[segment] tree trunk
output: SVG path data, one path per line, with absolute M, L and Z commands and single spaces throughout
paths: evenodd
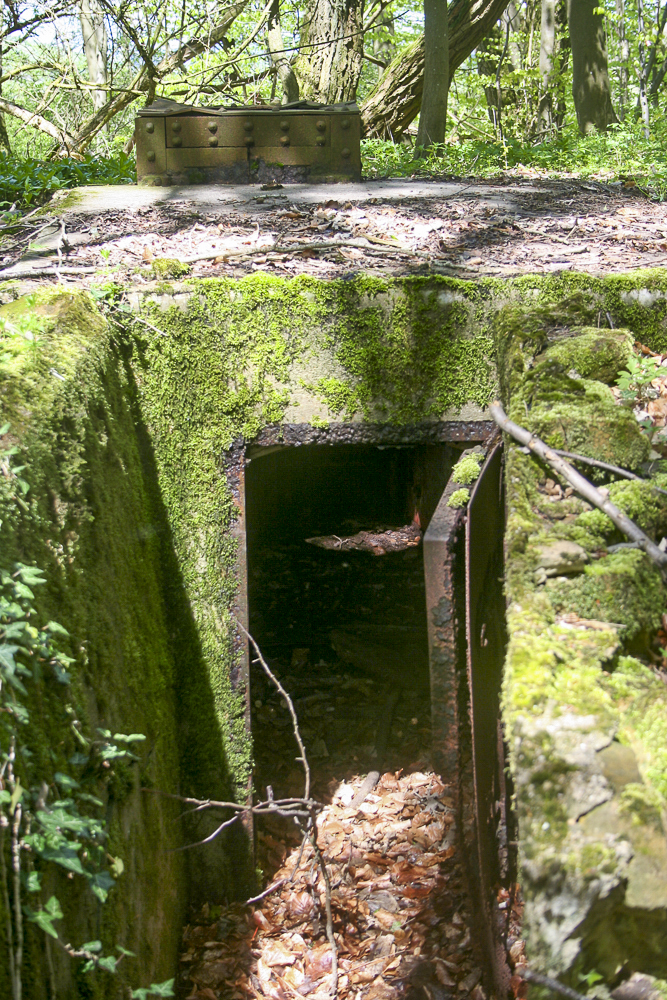
M 301 36 L 299 54 L 294 66 L 302 97 L 327 104 L 354 100 L 363 62 L 363 0 L 310 0 L 306 16 L 306 23 Z
M 4 150 L 7 153 L 11 153 L 10 142 L 6 126 L 4 115 L 0 112 L 0 149 Z M 0 39 L 0 78 L 2 75 L 3 39 Z M 0 13 L 0 26 L 2 26 L 3 19 Z M 0 83 L 0 98 L 2 94 L 2 86 Z
M 629 45 L 626 37 L 625 22 L 625 0 L 616 0 L 616 13 L 617 17 L 616 28 L 619 46 L 620 57 L 619 64 L 619 83 L 620 117 L 623 122 L 625 119 L 625 114 L 629 99 L 628 94 L 628 86 L 629 74 L 628 70 L 629 62 Z
M 607 55 L 603 16 L 599 12 L 598 0 L 568 0 L 568 17 L 573 66 L 573 77 L 572 90 L 579 128 L 582 134 L 587 134 L 594 130 L 605 132 L 609 125 L 618 121 L 612 105 L 609 81 Z
M 448 21 L 447 0 L 424 0 L 424 31 L 425 45 L 423 94 L 420 112 L 419 126 L 416 145 L 423 148 L 444 142 L 446 122 L 449 80 Z
M 542 91 L 539 108 L 540 128 L 541 132 L 546 133 L 550 132 L 553 126 L 553 73 L 556 50 L 556 0 L 542 0 L 541 13 L 539 69 L 541 79 Z
M 89 78 L 92 83 L 107 86 L 107 35 L 104 15 L 96 0 L 81 0 L 80 9 L 80 19 L 84 50 L 88 71 Z M 92 100 L 95 113 L 103 107 L 107 100 L 107 94 L 105 90 L 92 90 Z
M 278 78 L 282 87 L 283 94 L 282 103 L 288 104 L 299 100 L 299 87 L 297 79 L 289 60 L 288 55 L 285 51 L 280 21 L 279 0 L 273 0 L 273 2 L 269 16 L 267 36 L 268 46 L 272 61 L 277 71 Z
M 424 84 L 424 40 L 423 36 L 400 53 L 389 66 L 377 85 L 361 106 L 363 133 L 368 136 L 398 140 L 417 115 L 421 106 Z M 449 36 L 449 84 L 455 71 L 478 45 L 507 7 L 509 0 L 453 0 L 449 8 L 448 30 Z
M 639 104 L 643 127 L 644 135 L 646 139 L 650 139 L 649 124 L 649 108 L 647 92 L 647 65 L 644 35 L 645 30 L 644 19 L 643 0 L 637 0 L 638 32 L 639 79 Z

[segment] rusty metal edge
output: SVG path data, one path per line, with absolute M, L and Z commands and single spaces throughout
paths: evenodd
M 488 867 L 480 834 L 482 823 L 482 804 L 478 792 L 478 779 L 474 732 L 474 697 L 472 677 L 471 644 L 472 611 L 468 575 L 470 563 L 470 546 L 471 542 L 470 517 L 480 485 L 487 470 L 503 447 L 503 439 L 495 426 L 489 437 L 487 455 L 471 493 L 466 516 L 465 560 L 466 564 L 466 591 L 465 604 L 466 626 L 466 656 L 468 680 L 469 708 L 472 739 L 472 755 L 475 827 L 475 844 L 479 874 L 477 909 L 484 941 L 483 948 L 488 961 L 492 988 L 496 998 L 506 997 L 510 988 L 511 973 L 508 967 L 505 948 L 497 933 L 498 922 L 489 898 Z M 499 728 L 498 735 L 498 751 L 500 755 L 502 744 Z
M 455 421 L 426 422 L 401 426 L 367 423 L 333 423 L 323 428 L 304 423 L 294 424 L 275 424 L 264 427 L 250 443 L 248 448 L 274 446 L 297 446 L 305 444 L 362 444 L 383 445 L 446 443 L 464 442 L 469 443 L 487 442 L 496 428 L 494 422 L 485 420 Z

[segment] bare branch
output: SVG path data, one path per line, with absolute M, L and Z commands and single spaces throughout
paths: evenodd
M 591 483 L 541 440 L 509 419 L 497 400 L 490 406 L 489 411 L 496 424 L 547 463 L 575 489 L 579 494 L 596 507 L 604 512 L 621 531 L 640 546 L 663 573 L 667 572 L 667 556 L 642 530 Z
M 27 125 L 31 126 L 45 133 L 55 140 L 69 151 L 74 148 L 74 140 L 72 136 L 62 130 L 58 129 L 55 125 L 35 112 L 31 112 L 11 102 L 4 98 L 0 97 L 0 111 L 7 113 L 21 120 Z
M 278 679 L 273 673 L 264 659 L 258 646 L 254 639 L 240 621 L 236 619 L 240 628 L 253 647 L 257 658 L 254 662 L 258 662 L 275 687 L 286 702 L 292 721 L 294 735 L 301 755 L 299 759 L 304 769 L 304 800 L 308 800 L 310 796 L 310 770 L 303 741 L 300 733 L 297 715 L 291 698 Z

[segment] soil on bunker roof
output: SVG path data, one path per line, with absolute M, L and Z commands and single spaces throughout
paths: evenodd
M 469 277 L 573 270 L 601 273 L 623 272 L 639 267 L 663 266 L 667 259 L 667 204 L 651 201 L 637 190 L 572 180 L 503 184 L 479 182 L 456 184 L 445 199 L 434 184 L 431 193 L 423 185 L 421 196 L 396 198 L 379 188 L 380 197 L 369 196 L 367 191 L 353 201 L 338 197 L 335 184 L 329 187 L 330 197 L 316 203 L 286 186 L 278 190 L 261 191 L 223 202 L 215 209 L 187 195 L 195 189 L 182 188 L 179 197 L 129 210 L 114 207 L 92 215 L 71 210 L 63 213 L 68 241 L 63 247 L 63 263 L 71 268 L 95 266 L 118 280 L 140 283 L 153 277 L 151 265 L 154 259 L 178 259 L 189 262 L 192 276 L 241 276 L 258 271 L 287 275 L 305 274 L 335 278 L 361 271 L 393 275 L 435 272 Z M 53 259 L 54 251 L 34 251 L 35 238 L 47 220 L 40 218 L 5 237 L 1 262 L 5 269 L 36 254 L 41 261 Z M 84 282 L 91 279 L 83 273 L 66 278 Z

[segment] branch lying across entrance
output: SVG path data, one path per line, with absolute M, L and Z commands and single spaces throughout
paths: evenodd
M 516 424 L 507 417 L 500 402 L 496 401 L 489 408 L 491 416 L 500 428 L 547 463 L 579 493 L 586 500 L 605 513 L 616 526 L 629 538 L 638 544 L 655 564 L 659 566 L 663 574 L 667 573 L 667 555 L 629 518 L 592 484 L 552 449 L 530 432 Z

